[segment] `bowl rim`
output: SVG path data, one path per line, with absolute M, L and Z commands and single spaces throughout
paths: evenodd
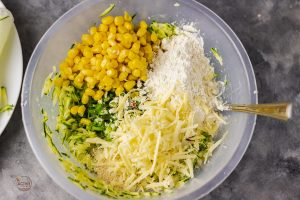
M 60 28 L 64 21 L 72 17 L 77 9 L 83 9 L 80 7 L 87 7 L 94 4 L 96 2 L 101 2 L 106 0 L 90 0 L 86 1 L 83 1 L 74 6 L 55 21 L 44 34 L 36 46 L 28 63 L 24 78 L 21 97 L 22 119 L 27 138 L 32 149 L 36 157 L 46 172 L 52 179 L 58 185 L 70 194 L 77 198 L 83 198 L 79 191 L 83 189 L 75 187 L 78 189 L 73 191 L 74 187 L 67 187 L 74 183 L 69 182 L 70 184 L 60 179 L 53 169 L 46 165 L 45 160 L 40 152 L 38 152 L 34 144 L 38 142 L 33 133 L 34 131 L 32 120 L 29 101 L 31 97 L 30 96 L 31 88 L 33 77 L 40 55 L 41 50 L 45 48 L 47 40 L 56 29 Z M 256 115 L 248 116 L 247 129 L 251 130 L 249 134 L 245 134 L 241 139 L 240 143 L 230 160 L 224 168 L 208 182 L 201 187 L 190 193 L 180 198 L 181 199 L 198 199 L 203 197 L 209 193 L 217 187 L 233 172 L 245 153 L 251 140 L 254 130 L 256 122 Z M 187 1 L 179 0 L 178 2 L 192 6 L 203 13 L 209 18 L 225 33 L 237 50 L 241 60 L 244 64 L 247 75 L 250 91 L 257 91 L 256 79 L 252 65 L 246 50 L 237 36 L 225 21 L 222 19 L 210 9 L 195 0 Z M 256 103 L 258 102 L 258 98 L 257 93 L 251 93 L 251 102 Z

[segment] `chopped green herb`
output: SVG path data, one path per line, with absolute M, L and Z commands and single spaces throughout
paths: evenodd
M 217 48 L 211 48 L 211 51 L 214 56 L 220 64 L 221 65 L 223 65 L 223 60 L 219 53 Z
M 108 14 L 112 11 L 115 6 L 115 4 L 110 4 L 110 6 L 100 14 L 100 17 L 102 17 Z

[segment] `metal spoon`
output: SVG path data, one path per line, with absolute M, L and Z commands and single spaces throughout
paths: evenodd
M 238 104 L 226 105 L 228 106 L 226 110 L 229 110 L 237 112 L 243 112 L 255 114 L 265 116 L 287 121 L 290 117 L 291 119 L 292 111 L 292 104 L 290 103 L 275 103 L 273 104 L 252 104 L 248 105 L 242 104 Z

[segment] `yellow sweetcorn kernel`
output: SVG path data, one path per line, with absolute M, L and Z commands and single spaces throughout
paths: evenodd
M 128 56 L 129 52 L 127 49 L 124 49 L 120 51 L 118 58 L 118 62 L 120 63 L 124 62 L 125 58 Z
M 119 76 L 119 80 L 122 81 L 123 81 L 127 78 L 128 74 L 128 72 L 124 71 L 125 72 L 121 72 Z
M 65 87 L 69 86 L 70 82 L 69 80 L 64 80 L 63 83 L 63 87 Z
M 71 67 L 75 66 L 74 65 L 74 62 L 72 58 L 68 57 L 65 59 L 65 62 Z
M 107 32 L 109 27 L 107 26 L 109 25 L 104 24 L 100 24 L 98 30 L 99 28 L 99 31 L 103 32 Z
M 135 59 L 131 60 L 128 64 L 128 67 L 132 70 L 139 68 L 140 68 L 141 63 L 142 64 L 140 60 L 141 59 Z
M 96 70 L 97 71 L 101 71 L 102 67 L 101 68 L 102 57 L 96 57 L 94 65 L 92 65 L 92 69 Z
M 147 29 L 141 28 L 136 32 L 138 33 L 136 33 L 138 37 L 142 37 L 147 33 Z
M 123 39 L 123 34 L 117 33 L 116 36 L 116 41 L 121 42 Z
M 112 85 L 108 86 L 105 86 L 104 89 L 106 91 L 110 91 L 112 89 Z
M 128 30 L 123 26 L 118 26 L 117 30 L 119 34 L 120 33 L 123 34 L 128 32 Z
M 136 82 L 132 80 L 133 81 L 128 81 L 124 83 L 124 88 L 127 90 L 125 91 L 129 91 L 135 86 Z
M 102 18 L 102 20 L 101 20 L 103 24 L 108 25 L 112 24 L 114 21 L 114 17 L 110 16 L 105 16 L 107 17 Z
M 93 42 L 93 37 L 89 34 L 83 34 L 81 38 L 81 39 L 83 43 L 84 44 L 88 45 L 92 45 L 94 41 Z
M 106 53 L 107 48 L 111 47 L 110 46 L 108 42 L 109 41 L 105 41 L 101 44 L 102 50 L 104 50 Z
M 130 81 L 134 81 L 138 79 L 139 78 L 135 76 L 131 74 L 130 74 L 127 79 Z
M 94 42 L 100 42 L 102 40 L 102 36 L 101 33 L 97 32 L 93 35 L 93 38 Z
M 117 76 L 115 79 L 114 77 L 114 82 L 112 86 L 114 88 L 115 88 L 119 87 L 121 83 L 119 79 L 118 78 Z
M 106 75 L 101 82 L 104 82 L 102 83 L 106 86 L 112 86 L 114 81 L 112 78 Z
M 124 25 L 125 28 L 129 31 L 133 30 L 134 27 L 132 23 L 128 22 L 125 22 Z
M 109 32 L 112 33 L 116 34 L 117 32 L 117 28 L 114 24 L 110 24 L 112 25 L 109 25 Z
M 109 32 L 107 36 L 107 40 L 115 40 L 116 39 L 116 35 L 118 34 Z
M 73 83 L 75 87 L 81 89 L 84 83 L 83 82 L 79 82 L 75 80 L 74 81 Z
M 133 40 L 133 35 L 129 33 L 125 33 L 123 36 L 122 44 L 123 43 L 130 43 L 131 44 Z
M 85 118 L 81 118 L 80 123 L 81 124 L 82 124 L 87 126 L 91 124 L 91 121 L 89 119 Z
M 84 48 L 83 52 L 83 56 L 85 56 L 85 57 L 90 59 L 91 58 L 93 57 L 93 53 L 91 49 L 92 48 L 87 47 L 85 48 Z
M 129 58 L 125 58 L 124 63 L 129 63 L 130 61 L 130 59 Z
M 88 96 L 84 94 L 83 95 L 81 99 L 82 104 L 87 104 L 89 100 L 89 96 Z
M 61 70 L 62 75 L 67 76 L 67 77 L 71 75 L 72 75 L 72 69 L 70 67 L 66 67 L 68 68 L 63 68 L 65 69 Z
M 133 42 L 139 41 L 138 40 L 138 36 L 134 33 L 132 34 L 133 38 Z
M 120 71 L 123 72 L 131 73 L 131 69 L 127 67 L 124 65 L 123 64 L 120 68 Z
M 141 73 L 142 72 L 138 69 L 134 69 L 132 72 L 132 75 L 136 77 L 140 77 Z
M 131 22 L 132 20 L 132 18 L 126 10 L 124 13 L 124 20 L 128 22 Z
M 109 67 L 110 60 L 107 56 L 103 56 L 105 57 L 102 59 L 101 65 L 102 69 L 108 69 Z
M 123 44 L 124 48 L 129 49 L 131 47 L 131 43 L 127 42 L 122 42 L 122 46 Z
M 77 64 L 75 64 L 72 69 L 72 72 L 75 73 L 79 71 L 80 69 L 79 70 L 79 65 Z
M 139 38 L 139 40 L 140 44 L 144 46 L 147 45 L 147 42 L 145 37 L 143 37 Z
M 86 77 L 85 80 L 87 82 L 87 86 L 92 89 L 94 88 L 97 83 L 97 80 L 91 76 L 92 77 Z
M 93 99 L 97 101 L 101 99 L 104 94 L 105 93 L 101 90 L 98 90 L 93 97 Z
M 72 106 L 70 110 L 70 111 L 72 115 L 76 115 L 78 112 L 79 106 Z
M 149 43 L 151 42 L 151 33 L 149 32 L 147 32 L 145 36 L 146 41 Z
M 85 95 L 90 96 L 94 96 L 95 95 L 95 91 L 93 89 L 87 88 L 84 93 Z
M 120 52 L 118 47 L 117 46 L 113 46 L 107 49 L 108 58 L 109 57 L 111 59 L 116 59 L 118 56 Z
M 144 76 L 143 74 L 140 78 L 140 80 L 144 81 L 145 82 L 148 78 L 146 74 Z
M 109 43 L 110 47 L 116 46 L 117 44 L 118 43 L 114 40 L 108 40 L 108 45 Z
M 92 65 L 93 67 L 96 63 L 96 57 L 92 57 L 90 60 L 91 67 Z
M 145 31 L 148 27 L 147 23 L 143 20 L 141 21 L 140 21 L 139 25 L 141 29 L 145 29 Z
M 114 69 L 108 69 L 106 72 L 107 76 L 114 78 L 118 76 L 118 71 Z
M 75 76 L 74 74 L 70 75 L 68 77 L 69 80 L 74 80 Z
M 79 50 L 75 48 L 73 48 L 69 50 L 68 53 L 68 57 L 72 58 L 76 58 L 74 57 L 77 56 L 79 52 Z
M 76 56 L 74 59 L 74 64 L 78 64 L 80 61 L 80 56 Z
M 82 57 L 81 56 L 81 61 L 80 61 L 84 66 L 90 63 L 90 58 Z
M 109 62 L 106 69 L 107 69 L 117 68 L 118 66 L 118 64 L 117 60 L 111 59 L 113 60 L 109 60 L 111 61 Z
M 138 55 L 141 57 L 142 57 L 146 54 L 142 51 L 140 51 Z
M 83 69 L 82 71 L 81 69 L 81 74 L 88 77 L 92 76 L 94 73 L 92 70 L 87 69 Z
M 151 36 L 151 40 L 152 42 L 156 42 L 158 39 L 157 35 L 154 33 L 152 33 Z
M 147 53 L 152 53 L 152 46 L 149 44 L 147 44 L 144 48 L 144 52 Z
M 119 96 L 124 92 L 124 87 L 120 86 L 116 88 L 115 93 L 118 97 Z
M 104 69 L 102 69 L 102 70 L 94 75 L 95 79 L 99 81 L 103 79 L 104 78 L 106 74 L 106 70 Z
M 130 50 L 128 54 L 128 58 L 131 60 L 139 59 L 139 58 L 138 54 L 137 54 Z
M 61 62 L 59 66 L 59 68 L 61 71 L 64 70 L 64 69 L 69 67 L 68 63 L 64 62 Z
M 92 26 L 89 30 L 89 32 L 92 36 L 93 35 L 97 32 L 97 27 L 96 26 Z
M 140 42 L 137 42 L 133 43 L 133 44 L 131 48 L 131 52 L 132 51 L 137 54 L 139 54 L 140 48 Z
M 80 105 L 82 106 L 79 106 L 78 111 L 78 115 L 82 117 L 84 114 L 86 109 L 84 105 Z
M 54 79 L 54 85 L 58 87 L 61 87 L 63 83 L 63 79 L 59 77 L 58 77 Z
M 116 16 L 114 20 L 115 25 L 118 26 L 122 26 L 124 23 L 124 17 L 122 16 Z

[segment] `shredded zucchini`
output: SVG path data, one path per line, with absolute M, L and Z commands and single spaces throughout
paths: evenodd
M 153 32 L 157 34 L 159 39 L 161 39 L 165 38 L 170 37 L 176 34 L 176 26 L 173 25 L 169 23 L 159 23 L 155 21 L 154 21 L 150 24 L 149 28 L 149 32 Z
M 105 16 L 111 12 L 115 6 L 115 4 L 109 4 L 111 5 L 100 14 L 100 17 L 104 17 Z
M 211 51 L 216 59 L 220 64 L 221 65 L 223 65 L 223 60 L 219 53 L 217 48 L 211 48 Z

